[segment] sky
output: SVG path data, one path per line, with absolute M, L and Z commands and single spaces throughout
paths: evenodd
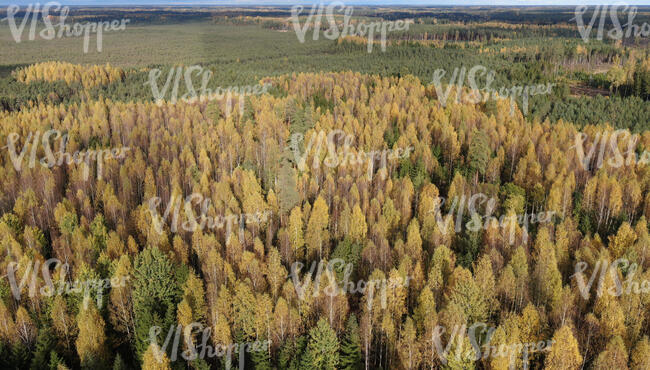
M 503 6 L 561 5 L 565 6 L 574 5 L 590 5 L 623 3 L 631 5 L 650 5 L 650 0 L 627 0 L 623 2 L 618 0 L 526 0 L 404 0 L 351 0 L 343 2 L 347 5 L 412 5 L 416 6 L 457 5 L 480 5 Z M 301 0 L 297 1 L 281 0 L 59 0 L 58 2 L 64 5 L 102 5 L 106 6 L 115 5 L 131 5 L 135 6 L 142 5 L 225 5 L 233 6 L 260 5 L 282 5 L 287 6 L 299 4 L 312 4 L 322 2 L 326 4 L 332 2 L 328 0 Z M 0 0 L 0 6 L 7 6 L 12 4 L 23 6 L 39 2 L 43 5 L 48 0 Z

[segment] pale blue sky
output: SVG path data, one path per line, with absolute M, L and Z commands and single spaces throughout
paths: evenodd
M 501 5 L 512 6 L 541 5 L 554 5 L 558 6 L 609 4 L 622 3 L 619 0 L 523 0 L 432 0 L 356 0 L 342 1 L 347 5 L 413 5 L 417 6 L 456 5 L 488 5 L 497 6 Z M 58 0 L 64 5 L 159 5 L 227 5 L 231 6 L 244 5 L 285 5 L 324 3 L 329 3 L 329 0 L 304 0 L 300 1 L 278 0 Z M 23 6 L 38 2 L 44 4 L 48 0 L 0 0 L 0 6 L 6 6 L 10 4 L 15 4 Z M 625 4 L 636 5 L 650 5 L 650 0 L 626 0 Z

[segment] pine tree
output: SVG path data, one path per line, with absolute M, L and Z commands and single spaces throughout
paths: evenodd
M 341 343 L 340 354 L 340 361 L 339 368 L 347 370 L 358 370 L 362 368 L 361 342 L 358 322 L 355 314 L 351 314 L 346 323 L 345 333 Z

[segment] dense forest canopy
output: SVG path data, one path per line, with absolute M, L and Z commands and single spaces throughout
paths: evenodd
M 14 42 L 7 25 L 0 24 L 0 46 L 12 52 L 0 61 L 0 237 L 0 367 L 10 369 L 458 369 L 650 369 L 650 62 L 646 40 L 584 40 L 570 20 L 570 8 L 358 8 L 355 23 L 412 18 L 409 30 L 389 33 L 385 53 L 378 46 L 369 54 L 364 37 L 316 40 L 311 29 L 301 44 L 293 30 L 290 8 L 78 8 L 72 8 L 70 16 L 91 22 L 132 16 L 134 21 L 121 33 L 106 33 L 102 53 L 83 53 L 82 40 L 71 38 Z M 487 72 L 477 82 L 484 87 L 490 77 L 494 87 L 554 86 L 528 100 L 479 93 L 458 76 L 473 69 Z M 647 8 L 640 8 L 637 22 L 647 19 Z M 165 39 L 165 48 L 151 43 Z

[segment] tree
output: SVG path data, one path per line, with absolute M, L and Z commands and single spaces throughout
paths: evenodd
M 116 281 L 120 282 L 119 286 L 112 287 L 110 294 L 109 313 L 109 319 L 114 328 L 119 332 L 125 334 L 125 341 L 132 341 L 135 329 L 132 296 L 132 288 L 133 284 L 131 280 L 133 269 L 128 256 L 122 255 L 119 260 L 111 281 Z
M 11 345 L 9 357 L 10 367 L 17 369 L 27 368 L 29 365 L 31 356 L 30 355 L 30 350 L 23 342 L 17 341 L 19 342 L 12 343 Z
M 627 369 L 628 355 L 623 339 L 619 336 L 615 336 L 608 343 L 604 351 L 600 353 L 593 366 L 593 370 Z
M 118 353 L 115 358 L 113 364 L 112 370 L 125 370 L 127 369 L 127 365 L 126 364 L 122 358 L 122 356 Z
M 235 288 L 235 293 L 232 302 L 233 312 L 232 319 L 234 332 L 240 331 L 246 338 L 255 338 L 257 333 L 256 320 L 256 315 L 258 307 L 256 297 L 254 292 L 246 282 L 238 282 Z
M 282 369 L 295 370 L 299 370 L 301 365 L 300 361 L 303 356 L 305 350 L 307 345 L 307 335 L 302 335 L 304 336 L 299 336 L 284 343 L 279 352 L 278 357 L 278 368 Z
M 420 227 L 418 221 L 414 218 L 409 224 L 407 231 L 407 239 L 405 249 L 406 254 L 416 262 L 421 261 L 422 257 L 422 239 L 420 233 Z
M 158 326 L 164 331 L 173 326 L 175 327 L 176 319 L 175 309 L 180 297 L 180 291 L 175 274 L 175 270 L 168 258 L 155 247 L 149 247 L 141 252 L 135 260 L 134 269 L 133 302 L 136 336 L 136 351 L 142 355 L 149 345 L 149 336 L 150 328 Z
M 569 326 L 565 325 L 556 331 L 552 338 L 553 342 L 551 349 L 546 358 L 545 363 L 545 370 L 565 370 L 578 369 L 582 364 L 582 357 L 578 348 L 578 344 Z
M 16 313 L 15 325 L 16 333 L 21 342 L 27 347 L 31 347 L 37 334 L 35 326 L 27 311 L 24 307 L 20 306 Z
M 418 303 L 414 313 L 414 318 L 417 328 L 422 331 L 423 341 L 423 363 L 432 369 L 436 361 L 436 332 L 437 320 L 436 303 L 433 294 L 428 286 L 425 285 L 418 298 Z
M 491 150 L 487 135 L 482 131 L 474 130 L 472 136 L 468 154 L 470 171 L 477 172 L 482 176 L 484 176 L 491 154 Z
M 639 340 L 631 354 L 631 361 L 630 366 L 631 370 L 639 370 L 646 369 L 650 368 L 650 342 L 646 336 Z
M 346 327 L 344 337 L 341 344 L 340 355 L 340 361 L 339 368 L 346 370 L 360 370 L 362 367 L 361 340 L 356 315 L 351 314 L 346 323 Z
M 623 336 L 626 330 L 625 323 L 625 314 L 616 296 L 609 293 L 615 291 L 617 284 L 612 275 L 618 275 L 619 273 L 616 269 L 610 266 L 602 282 L 602 292 L 604 293 L 597 297 L 594 306 L 593 311 L 600 322 L 600 334 L 604 341 L 608 341 L 615 336 Z
M 614 259 L 620 258 L 622 256 L 632 247 L 637 238 L 637 237 L 634 231 L 631 227 L 629 223 L 625 222 L 619 227 L 617 234 L 609 236 L 609 249 Z
M 276 298 L 282 285 L 286 281 L 287 273 L 285 268 L 282 264 L 280 254 L 276 248 L 271 248 L 268 254 L 267 261 L 268 266 L 267 270 L 268 272 L 266 277 L 270 287 L 272 297 Z
M 309 336 L 310 338 L 304 355 L 302 359 L 302 365 L 304 368 L 328 370 L 333 370 L 338 368 L 339 362 L 339 343 L 335 333 L 329 325 L 326 319 L 320 319 L 315 327 L 310 330 Z
M 289 219 L 288 230 L 287 232 L 289 237 L 290 246 L 294 252 L 295 257 L 299 259 L 304 257 L 304 252 L 302 249 L 305 243 L 303 236 L 303 217 L 301 209 L 298 205 L 292 209 Z
M 449 302 L 458 305 L 463 310 L 468 322 L 484 322 L 488 317 L 490 308 L 486 304 L 486 298 L 483 292 L 475 282 L 470 272 L 462 267 L 457 267 L 454 272 L 451 278 L 452 282 L 450 287 Z
M 296 181 L 296 172 L 288 158 L 282 158 L 278 175 L 277 188 L 278 198 L 279 196 L 280 209 L 284 215 L 295 207 L 300 201 L 300 195 L 298 192 Z
M 359 243 L 363 241 L 366 237 L 367 229 L 366 218 L 358 204 L 356 204 L 353 209 L 352 216 L 350 224 L 350 236 L 355 242 Z
M 489 255 L 484 255 L 479 260 L 474 270 L 474 279 L 476 284 L 483 293 L 486 305 L 491 313 L 499 310 L 498 303 L 495 296 L 496 284 L 492 268 L 492 264 L 488 256 Z
M 51 354 L 49 365 L 49 369 L 52 370 L 67 370 L 69 369 L 65 364 L 63 360 L 56 352 L 52 351 Z
M 550 238 L 549 232 L 547 228 L 541 228 L 538 233 L 535 246 L 537 253 L 537 260 L 535 274 L 537 278 L 537 285 L 538 291 L 542 299 L 551 310 L 560 304 L 560 295 L 562 291 L 562 277 L 558 269 L 555 255 L 555 251 Z
M 170 362 L 165 352 L 160 349 L 157 344 L 152 342 L 148 347 L 146 351 L 143 356 L 143 361 L 142 370 L 171 370 Z
M 76 332 L 76 329 L 73 318 L 67 311 L 67 306 L 63 297 L 58 294 L 53 301 L 50 313 L 50 318 L 55 332 L 59 338 L 63 338 L 64 347 L 67 348 L 70 344 L 71 339 Z
M 504 345 L 508 345 L 515 342 L 522 341 L 517 338 L 512 338 L 513 334 L 516 335 L 519 333 L 507 333 L 507 329 L 513 329 L 511 328 L 505 328 L 505 326 L 499 326 L 494 332 L 489 343 L 486 347 L 485 351 L 491 351 L 488 353 L 489 359 L 490 370 L 504 370 L 512 368 L 517 368 L 516 365 L 515 358 L 508 354 L 503 357 L 499 351 L 499 346 Z
M 186 302 L 192 313 L 191 322 L 200 322 L 205 319 L 207 311 L 205 300 L 205 291 L 203 287 L 203 282 L 194 272 L 190 272 L 183 288 L 183 293 L 182 300 Z
M 255 370 L 272 370 L 271 363 L 270 350 L 268 347 L 264 347 L 260 346 L 260 350 L 251 352 L 251 356 L 253 364 L 254 364 Z
M 36 349 L 33 358 L 31 362 L 30 369 L 37 370 L 46 368 L 50 361 L 50 354 L 54 349 L 56 345 L 55 339 L 52 333 L 52 329 L 46 326 L 39 330 L 39 331 L 36 343 Z
M 307 226 L 306 239 L 308 255 L 312 259 L 318 252 L 318 256 L 321 260 L 325 256 L 327 256 L 329 240 L 328 223 L 329 225 L 329 209 L 326 202 L 320 195 L 314 203 Z
M 408 316 L 403 326 L 398 345 L 398 351 L 402 366 L 406 369 L 418 369 L 421 359 L 420 343 L 417 341 L 416 330 L 413 320 Z
M 79 334 L 75 343 L 79 357 L 84 368 L 102 368 L 106 366 L 107 355 L 106 348 L 106 343 L 105 324 L 99 312 L 90 298 L 86 297 L 77 317 L 77 323 Z

